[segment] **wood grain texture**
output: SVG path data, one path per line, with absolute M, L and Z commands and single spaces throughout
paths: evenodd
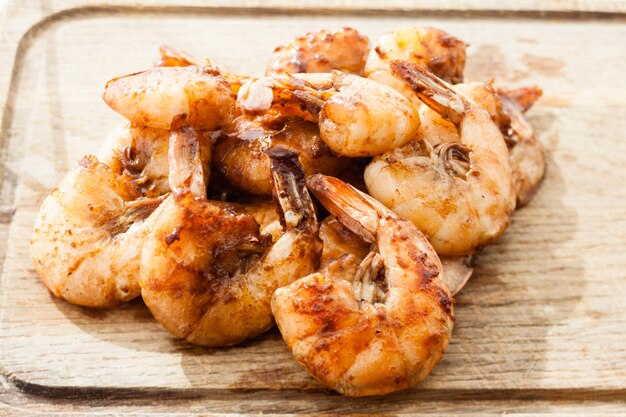
M 380 412 L 395 414 L 426 413 L 455 414 L 592 412 L 596 414 L 626 414 L 626 219 L 626 167 L 626 98 L 625 7 L 623 2 L 465 2 L 373 2 L 363 11 L 364 2 L 236 2 L 202 6 L 200 1 L 170 7 L 146 0 L 140 8 L 117 1 L 105 6 L 83 1 L 11 2 L 0 16 L 1 39 L 0 104 L 4 108 L 0 143 L 0 365 L 4 379 L 0 384 L 0 414 L 71 412 L 81 415 L 100 413 L 151 415 L 177 412 L 199 414 Z M 35 276 L 27 247 L 39 203 L 79 157 L 92 151 L 121 120 L 99 99 L 105 82 L 112 77 L 147 67 L 155 58 L 158 45 L 165 42 L 210 59 L 228 71 L 260 73 L 275 45 L 307 30 L 354 26 L 374 39 L 394 26 L 425 24 L 441 27 L 469 42 L 467 80 L 495 80 L 510 86 L 538 83 L 546 94 L 529 116 L 547 150 L 547 177 L 532 204 L 517 212 L 507 233 L 477 258 L 476 275 L 456 300 L 457 321 L 448 353 L 422 387 L 380 399 L 354 400 L 327 393 L 295 364 L 276 330 L 240 346 L 227 349 L 202 349 L 174 340 L 154 320 L 139 300 L 115 310 L 94 311 L 72 306 L 53 298 Z

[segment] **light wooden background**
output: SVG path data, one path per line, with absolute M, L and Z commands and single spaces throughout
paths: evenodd
M 204 414 L 342 412 L 474 414 L 590 412 L 596 414 L 626 414 L 626 167 L 626 46 L 626 6 L 621 2 L 548 1 L 383 2 L 307 1 L 293 5 L 288 1 L 243 1 L 206 4 L 200 1 L 168 6 L 147 1 L 135 6 L 122 1 L 104 6 L 90 0 L 52 1 L 10 2 L 0 13 L 0 106 L 3 110 L 0 150 L 0 416 L 33 413 Z M 496 80 L 511 86 L 539 83 L 546 94 L 529 116 L 547 150 L 548 172 L 544 183 L 533 203 L 516 214 L 508 233 L 478 257 L 475 276 L 456 301 L 457 321 L 448 353 L 427 381 L 416 389 L 377 399 L 347 399 L 325 391 L 293 362 L 277 331 L 235 348 L 216 350 L 196 348 L 172 339 L 153 319 L 139 300 L 114 311 L 89 311 L 53 299 L 36 278 L 27 252 L 33 219 L 43 198 L 80 156 L 93 150 L 121 118 L 106 107 L 99 97 L 108 78 L 145 68 L 155 59 L 158 45 L 165 42 L 205 57 L 229 71 L 261 73 L 273 46 L 307 30 L 353 26 L 374 39 L 393 27 L 423 23 L 443 28 L 469 42 L 467 80 Z

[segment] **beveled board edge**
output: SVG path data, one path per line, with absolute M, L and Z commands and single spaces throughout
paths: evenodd
M 93 0 L 40 1 L 30 0 L 9 0 L 0 11 L 0 111 L 1 117 L 0 140 L 0 196 L 3 185 L 3 151 L 12 115 L 10 96 L 19 77 L 19 60 L 35 39 L 49 27 L 65 20 L 95 13 L 140 13 L 144 11 L 157 11 L 167 13 L 209 12 L 216 11 L 238 13 L 271 12 L 285 14 L 298 14 L 305 10 L 320 14 L 348 14 L 357 15 L 418 13 L 422 15 L 485 16 L 509 18 L 594 19 L 626 19 L 626 2 L 615 0 L 523 0 L 467 0 L 463 1 L 403 0 L 330 0 L 301 0 L 295 4 L 290 0 L 219 0 L 208 3 L 201 0 L 190 0 L 170 5 L 154 0 L 131 2 L 116 0 L 103 3 Z M 214 415 L 232 415 L 223 408 L 217 407 L 217 413 L 211 404 L 242 401 L 273 401 L 277 404 L 290 399 L 299 404 L 316 404 L 315 397 L 302 402 L 297 391 L 265 392 L 214 392 L 210 390 L 198 390 L 179 392 L 169 390 L 126 392 L 99 389 L 75 391 L 70 388 L 57 389 L 24 383 L 0 371 L 0 415 L 74 415 L 112 414 L 137 415 L 170 415 L 186 408 L 192 403 L 196 406 L 203 404 L 203 410 L 184 414 L 205 415 L 210 409 Z M 505 408 L 509 412 L 534 414 L 540 410 L 549 415 L 588 412 L 598 415 L 624 414 L 626 393 L 621 390 L 545 390 L 523 391 L 510 390 L 496 391 L 457 390 L 443 393 L 424 390 L 417 398 L 425 403 L 425 412 L 453 414 L 465 410 L 470 415 L 501 414 Z M 10 201 L 1 200 L 0 205 L 0 243 L 6 240 L 6 230 L 14 209 Z M 281 415 L 296 415 L 295 411 L 273 409 Z M 345 409 L 358 410 L 357 403 L 351 400 Z M 398 396 L 387 396 L 381 402 L 396 401 Z M 5 253 L 0 253 L 0 272 L 4 262 Z M 329 409 L 325 415 L 335 414 Z

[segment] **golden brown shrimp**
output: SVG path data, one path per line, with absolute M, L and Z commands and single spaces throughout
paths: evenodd
M 339 222 L 335 216 L 330 215 L 320 223 L 319 236 L 323 244 L 323 248 L 320 265 L 320 270 L 323 270 L 331 264 L 347 254 L 353 255 L 359 263 L 370 253 L 371 244 L 362 239 Z
M 86 156 L 80 160 L 78 166 L 71 170 L 57 188 L 44 200 L 35 223 L 31 247 L 31 255 L 37 272 L 47 286 L 55 295 L 75 304 L 92 307 L 109 307 L 139 296 L 139 263 L 141 247 L 150 227 L 150 215 L 162 201 L 170 187 L 162 179 L 162 172 L 167 169 L 166 159 L 169 131 L 125 126 L 112 135 L 96 156 Z M 207 139 L 202 146 L 203 158 L 209 159 L 210 147 L 205 146 Z
M 344 395 L 353 396 L 380 395 L 414 386 L 426 377 L 442 356 L 447 346 L 453 325 L 452 298 L 442 278 L 442 266 L 436 253 L 423 234 L 410 222 L 401 220 L 397 215 L 372 198 L 335 178 L 315 174 L 307 180 L 307 184 L 324 206 L 346 226 L 376 247 L 361 263 L 357 270 L 344 264 L 339 267 L 334 264 L 323 272 L 312 274 L 276 291 L 272 300 L 272 310 L 283 337 L 299 364 L 315 378 Z
M 187 67 L 158 67 L 110 80 L 107 84 L 102 98 L 111 108 L 125 117 L 135 125 L 169 130 L 172 122 L 177 115 L 185 114 L 187 123 L 197 129 L 208 130 L 215 130 L 230 122 L 235 117 L 235 101 L 229 82 L 214 69 L 207 67 L 191 66 Z
M 275 289 L 311 272 L 317 267 L 321 251 L 314 210 L 304 184 L 303 175 L 292 152 L 284 150 L 270 150 L 277 198 L 285 231 L 273 245 L 270 239 L 259 234 L 259 226 L 253 217 L 235 206 L 206 200 L 196 153 L 195 132 L 189 126 L 174 129 L 170 145 L 170 167 L 178 165 L 180 174 L 170 179 L 173 193 L 163 204 L 155 215 L 154 226 L 143 247 L 141 270 L 141 285 L 143 299 L 155 317 L 175 336 L 196 344 L 208 346 L 222 346 L 234 344 L 264 332 L 273 326 L 270 304 L 270 298 Z
M 344 225 L 335 217 L 331 215 L 326 218 L 320 225 L 319 236 L 323 243 L 323 248 L 320 266 L 320 270 L 323 270 L 333 263 L 339 261 L 347 255 L 354 256 L 355 260 L 359 262 L 363 261 L 371 249 L 371 244 L 361 238 Z M 443 272 L 442 278 L 449 289 L 452 296 L 456 295 L 465 285 L 469 280 L 473 272 L 471 265 L 471 256 L 457 257 L 447 257 L 445 256 L 440 258 L 442 264 Z
M 354 29 L 347 27 L 335 32 L 324 30 L 308 33 L 295 39 L 288 44 L 279 46 L 275 49 L 266 71 L 266 75 L 274 75 L 282 73 L 315 73 L 328 72 L 335 70 L 362 75 L 365 62 L 369 49 L 369 40 Z
M 419 117 L 414 105 L 407 99 L 393 89 L 368 79 L 335 71 L 331 73 L 321 73 L 282 75 L 254 80 L 241 88 L 238 97 L 238 104 L 244 112 L 260 113 L 268 110 L 274 105 L 286 103 L 304 105 L 318 123 L 322 140 L 337 154 L 350 157 L 373 156 L 403 145 L 413 138 L 419 126 Z
M 402 93 L 411 100 L 415 98 L 412 90 L 404 83 L 394 77 L 390 70 L 390 63 L 394 60 L 403 60 L 412 62 L 423 67 L 445 81 L 455 84 L 463 81 L 463 74 L 466 58 L 466 43 L 440 29 L 429 27 L 408 27 L 395 30 L 381 37 L 371 50 L 368 56 L 364 72 L 366 77 L 391 87 Z
M 168 162 L 169 131 L 158 129 L 135 127 L 127 123 L 109 135 L 96 154 L 96 158 L 102 163 L 106 165 L 114 172 L 124 172 L 131 176 L 135 184 L 140 187 L 142 194 L 146 197 L 157 197 L 170 192 L 168 177 L 169 173 Z M 201 135 L 201 152 L 204 175 L 204 180 L 208 183 L 210 179 L 210 171 L 212 144 L 212 137 L 204 131 Z
M 221 138 L 215 143 L 213 165 L 229 182 L 245 192 L 260 195 L 270 195 L 273 189 L 269 155 L 265 152 L 269 149 L 278 145 L 291 149 L 299 154 L 299 160 L 303 167 L 306 176 L 318 173 L 337 175 L 346 164 L 347 160 L 334 155 L 320 137 L 318 128 L 315 123 L 289 118 L 279 118 L 268 121 L 261 117 L 253 117 L 241 115 L 223 129 Z
M 164 45 L 159 48 L 160 57 L 154 64 L 155 67 L 205 67 L 205 72 L 219 74 L 230 84 L 231 91 L 236 98 L 239 89 L 243 83 L 247 81 L 250 77 L 244 75 L 240 75 L 232 73 L 221 73 L 217 68 L 211 67 L 211 62 L 209 58 L 204 58 L 204 61 L 186 52 L 169 46 Z
M 459 141 L 442 143 L 432 147 L 427 140 L 411 143 L 375 158 L 365 170 L 365 182 L 371 195 L 404 218 L 411 220 L 429 239 L 440 255 L 458 256 L 471 254 L 498 237 L 508 226 L 510 217 L 515 207 L 515 196 L 507 147 L 501 133 L 488 112 L 454 88 L 415 64 L 403 61 L 394 61 L 392 65 L 394 74 L 407 82 L 425 104 L 456 125 Z
M 488 111 L 494 121 L 499 127 L 509 148 L 510 161 L 517 200 L 517 207 L 521 207 L 528 203 L 538 188 L 545 171 L 545 163 L 542 146 L 531 127 L 526 120 L 522 112 L 529 108 L 541 95 L 541 90 L 537 87 L 526 87 L 514 90 L 495 90 L 492 83 L 468 83 L 455 85 L 456 89 L 462 92 L 480 106 Z M 424 105 L 419 109 L 421 124 L 416 137 L 427 141 L 433 147 L 443 143 L 459 142 L 459 135 L 455 125 L 442 117 L 435 111 Z

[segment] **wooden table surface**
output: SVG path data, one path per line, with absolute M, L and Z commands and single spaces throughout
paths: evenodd
M 0 415 L 159 415 L 349 413 L 479 415 L 561 413 L 626 414 L 626 122 L 626 3 L 613 1 L 415 1 L 329 1 L 248 0 L 159 4 L 148 0 L 99 3 L 95 0 L 43 1 L 10 1 L 0 11 L 0 106 L 2 117 L 0 148 Z M 545 147 L 548 166 L 545 181 L 531 205 L 517 212 L 507 233 L 477 257 L 475 276 L 456 300 L 456 323 L 449 351 L 430 377 L 418 388 L 380 398 L 350 399 L 328 392 L 296 365 L 277 331 L 230 349 L 201 349 L 175 340 L 154 320 L 140 300 L 114 310 L 94 311 L 72 306 L 53 298 L 38 280 L 28 255 L 28 241 L 40 202 L 78 158 L 92 151 L 122 119 L 99 99 L 107 79 L 147 67 L 155 58 L 159 44 L 167 43 L 210 59 L 225 70 L 260 74 L 274 46 L 308 30 L 354 26 L 373 40 L 392 28 L 411 24 L 440 26 L 470 43 L 466 78 L 471 81 L 495 79 L 505 86 L 539 84 L 546 94 L 528 116 Z

